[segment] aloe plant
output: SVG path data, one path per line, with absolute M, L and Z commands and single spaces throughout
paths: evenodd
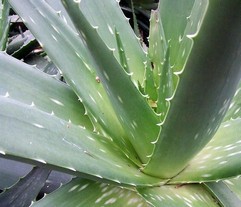
M 174 1 L 162 0 L 158 3 L 158 8 L 151 12 L 150 25 L 149 48 L 143 48 L 122 12 L 118 1 L 112 0 L 98 1 L 62 0 L 62 5 L 60 1 L 9 0 L 10 4 L 39 42 L 50 59 L 60 70 L 67 84 L 63 83 L 27 64 L 3 52 L 0 53 L 0 131 L 0 153 L 2 157 L 13 159 L 38 166 L 17 184 L 0 194 L 0 203 L 7 205 L 16 204 L 19 200 L 19 206 L 23 206 L 33 198 L 45 181 L 50 169 L 61 171 L 76 176 L 72 181 L 36 202 L 32 201 L 32 206 L 186 206 L 241 206 L 240 180 L 241 170 L 241 122 L 240 115 L 241 35 L 240 31 L 241 9 L 239 0 L 178 0 Z M 32 192 L 35 188 L 34 193 L 26 198 L 22 192 Z M 32 182 L 38 176 L 39 180 Z

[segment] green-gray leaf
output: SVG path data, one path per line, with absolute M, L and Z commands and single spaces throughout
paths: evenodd
M 154 206 L 159 207 L 202 207 L 206 206 L 213 207 L 217 207 L 219 206 L 211 196 L 202 185 L 196 184 L 191 184 L 189 185 L 182 185 L 178 186 L 172 185 L 168 185 L 159 187 L 151 188 L 139 188 L 137 189 L 140 194 L 150 203 Z
M 91 130 L 93 127 L 89 119 L 85 114 L 85 109 L 83 105 L 78 101 L 78 98 L 75 94 L 70 88 L 70 87 L 41 72 L 35 68 L 13 58 L 5 53 L 1 52 L 0 55 L 0 95 L 3 96 L 12 98 L 28 105 L 34 108 L 39 109 L 53 116 L 56 116 L 66 121 L 68 121 L 86 128 Z
M 28 0 L 24 1 L 24 3 L 17 0 L 9 0 L 11 5 L 24 21 L 24 22 L 42 45 L 48 55 L 57 67 L 61 70 L 66 81 L 72 88 L 78 96 L 80 100 L 84 105 L 87 113 L 95 127 L 95 130 L 112 138 L 122 149 L 128 157 L 140 166 L 140 162 L 136 155 L 136 154 L 127 138 L 126 132 L 123 129 L 109 100 L 106 92 L 101 81 L 95 71 L 96 64 L 87 49 L 86 46 L 75 31 L 67 25 L 63 18 L 44 1 L 42 0 L 38 1 Z
M 136 86 L 138 82 L 143 83 L 144 77 L 144 63 L 146 59 L 146 55 L 140 45 L 139 41 L 135 35 L 127 19 L 124 15 L 119 6 L 118 1 L 108 0 L 103 1 L 95 0 L 90 1 L 88 0 L 82 0 L 80 4 L 80 10 L 91 25 L 97 28 L 98 27 L 97 31 L 101 38 L 109 48 L 114 49 L 113 53 L 117 60 L 119 59 L 118 49 L 115 34 L 116 29 L 119 33 L 120 38 L 123 44 L 123 47 L 128 61 L 128 65 L 131 73 L 133 73 L 131 77 Z M 101 10 L 107 12 L 98 12 Z
M 219 127 L 232 99 L 241 76 L 241 43 L 241 34 L 239 30 L 239 24 L 241 20 L 241 9 L 239 0 L 230 1 L 226 0 L 222 1 L 216 0 L 209 1 L 205 18 L 201 26 L 200 30 L 190 30 L 195 33 L 188 34 L 186 38 L 194 42 L 192 50 L 182 74 L 180 74 L 180 81 L 174 97 L 171 101 L 171 105 L 165 121 L 162 125 L 162 130 L 156 145 L 154 153 L 144 172 L 161 177 L 173 177 L 184 169 L 188 163 L 210 140 Z
M 0 50 L 5 50 L 6 48 L 7 40 L 8 36 L 9 26 L 10 21 L 9 16 L 10 6 L 7 0 L 0 0 Z
M 240 207 L 241 205 L 241 200 L 236 196 L 234 192 L 232 192 L 224 182 L 221 181 L 217 182 L 205 183 L 206 188 L 207 186 L 208 191 L 210 191 L 217 200 L 218 200 L 222 207 L 230 206 L 235 207 Z
M 223 120 L 223 122 L 227 121 L 232 119 L 241 118 L 241 82 L 240 82 L 238 87 L 235 93 L 235 95 L 230 105 L 229 109 L 226 114 Z
M 14 206 L 23 207 L 30 206 L 31 202 L 34 201 L 42 187 L 44 186 L 45 182 L 47 179 L 50 172 L 50 170 L 48 169 L 43 168 L 35 167 L 28 175 L 23 178 L 12 187 L 0 194 L 0 201 L 1 207 L 5 207 Z
M 213 138 L 198 155 L 194 157 L 187 167 L 178 175 L 171 180 L 171 183 L 190 182 L 199 182 L 217 180 L 237 176 L 241 174 L 241 127 L 240 129 L 241 119 L 239 118 L 235 120 L 233 120 L 223 123 Z
M 25 162 L 29 161 L 32 164 L 44 164 L 51 165 L 58 168 L 63 171 L 66 170 L 71 173 L 83 176 L 88 176 L 94 179 L 106 179 L 116 183 L 122 183 L 130 185 L 153 185 L 163 183 L 160 179 L 151 177 L 140 172 L 137 166 L 132 163 L 110 139 L 91 132 L 79 126 L 70 123 L 64 120 L 29 105 L 5 96 L 0 96 L 0 118 L 1 122 L 0 129 L 1 133 L 0 142 L 0 154 L 7 157 L 17 158 Z
M 153 142 L 155 142 L 160 128 L 157 125 L 158 121 L 157 117 L 147 103 L 145 99 L 135 86 L 122 67 L 114 57 L 112 52 L 106 45 L 98 34 L 98 29 L 94 28 L 87 20 L 80 9 L 79 9 L 82 5 L 74 1 L 63 1 L 67 11 L 83 39 L 86 43 L 94 59 L 97 64 L 96 69 L 98 75 L 106 91 L 115 111 L 116 111 L 117 116 L 126 132 L 130 141 L 138 154 L 141 161 L 145 163 L 149 160 L 149 156 L 153 150 Z M 95 47 L 95 50 L 91 49 Z
M 42 207 L 55 206 L 64 207 L 69 206 L 67 207 L 88 206 L 94 207 L 103 206 L 117 206 L 140 207 L 147 207 L 149 206 L 145 200 L 140 196 L 135 191 L 126 189 L 103 183 L 94 182 L 89 180 L 81 179 L 75 179 L 71 181 L 71 182 L 52 193 L 48 195 L 41 200 L 33 204 L 33 207 Z

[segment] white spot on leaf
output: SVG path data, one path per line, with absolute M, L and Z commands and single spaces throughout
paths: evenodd
M 64 106 L 64 104 L 58 100 L 54 99 L 55 98 L 51 98 L 49 99 L 58 105 L 63 106 Z
M 44 126 L 36 123 L 33 123 L 34 126 L 40 128 L 46 128 Z

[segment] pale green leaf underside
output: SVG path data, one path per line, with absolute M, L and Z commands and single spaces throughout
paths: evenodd
M 12 98 L 30 106 L 33 108 L 36 108 L 47 113 L 51 115 L 56 116 L 68 122 L 68 121 L 86 128 L 92 130 L 93 128 L 88 116 L 84 115 L 85 111 L 84 107 L 78 100 L 78 98 L 69 86 L 58 81 L 48 75 L 41 72 L 35 67 L 26 64 L 20 61 L 15 59 L 8 55 L 2 52 L 0 55 L 0 95 L 3 96 Z
M 205 147 L 189 164 L 182 172 L 171 180 L 171 183 L 190 182 L 198 182 L 209 181 L 227 178 L 237 176 L 241 174 L 241 119 L 240 118 L 233 120 L 223 123 L 213 138 Z
M 103 183 L 100 183 L 88 180 L 82 179 L 75 179 L 71 181 L 71 182 L 52 193 L 48 195 L 39 201 L 33 204 L 33 207 L 45 207 L 52 206 L 67 207 L 65 206 L 72 207 L 77 207 L 88 206 L 95 207 L 106 206 L 110 206 L 117 207 L 115 206 L 136 207 L 147 207 L 149 206 L 145 200 L 134 191 L 114 186 Z
M 179 186 L 172 185 L 168 185 L 159 187 L 151 188 L 139 188 L 138 191 L 148 202 L 154 206 L 159 207 L 202 207 L 206 206 L 211 207 L 217 207 L 219 206 L 214 200 L 211 196 L 202 185 L 196 184 L 191 184 L 187 185 Z
M 98 75 L 106 90 L 109 98 L 123 127 L 128 135 L 129 139 L 143 163 L 145 163 L 149 160 L 149 156 L 153 149 L 153 142 L 155 141 L 159 131 L 159 126 L 157 126 L 158 120 L 156 116 L 142 95 L 136 88 L 131 80 L 122 67 L 113 56 L 112 51 L 107 47 L 98 34 L 98 29 L 94 28 L 90 24 L 85 18 L 80 9 L 78 8 L 82 6 L 75 2 L 69 1 L 64 1 L 65 6 L 76 27 L 92 53 L 92 55 L 98 65 L 96 68 Z
M 146 59 L 146 55 L 140 45 L 139 41 L 135 35 L 127 19 L 123 14 L 120 8 L 118 1 L 108 0 L 103 1 L 95 0 L 90 1 L 88 0 L 82 0 L 79 7 L 81 11 L 85 17 L 90 23 L 93 27 L 98 27 L 98 33 L 102 39 L 109 48 L 115 49 L 114 55 L 118 61 L 119 59 L 118 48 L 117 41 L 115 35 L 115 29 L 119 32 L 119 36 L 123 44 L 123 48 L 125 52 L 126 57 L 128 61 L 128 65 L 131 73 L 133 73 L 132 78 L 136 86 L 138 81 L 142 84 L 144 77 L 144 63 Z M 105 12 L 99 12 L 101 11 L 107 11 Z
M 97 129 L 95 130 L 110 136 L 123 150 L 128 157 L 138 164 L 141 162 L 135 157 L 135 152 L 127 139 L 126 134 L 123 130 L 109 101 L 106 93 L 101 82 L 98 81 L 95 72 L 95 63 L 85 45 L 80 38 L 65 22 L 56 11 L 51 8 L 45 1 L 33 1 L 29 0 L 22 2 L 15 0 L 10 0 L 11 5 L 24 20 L 25 23 L 38 40 L 42 43 L 44 48 L 48 55 L 55 64 L 62 72 L 65 79 L 82 101 L 90 118 Z
M 17 157 L 24 161 L 28 160 L 34 162 L 52 165 L 61 169 L 72 171 L 73 174 L 78 174 L 95 177 L 99 179 L 103 178 L 117 183 L 121 183 L 133 185 L 137 185 L 156 184 L 160 182 L 160 179 L 150 177 L 140 172 L 138 168 L 129 160 L 125 156 L 115 144 L 111 140 L 91 132 L 87 130 L 56 117 L 31 106 L 12 99 L 9 97 L 0 96 L 0 116 L 1 122 L 0 129 L 1 133 L 0 142 L 0 154 L 12 157 Z
M 240 51 L 241 49 L 240 44 L 241 35 L 239 29 L 239 23 L 241 20 L 241 9 L 239 0 L 232 1 L 226 0 L 221 2 L 217 0 L 213 0 L 209 2 L 205 18 L 198 33 L 189 33 L 186 38 L 194 42 L 192 50 L 182 74 L 180 74 L 180 80 L 165 121 L 162 126 L 161 134 L 156 144 L 154 153 L 144 172 L 161 177 L 172 177 L 178 174 L 187 166 L 190 161 L 210 140 L 218 128 L 228 108 L 237 86 L 240 78 L 240 68 L 241 62 Z

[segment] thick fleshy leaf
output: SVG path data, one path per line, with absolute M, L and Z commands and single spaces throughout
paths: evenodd
M 223 179 L 236 176 L 241 175 L 241 120 L 239 117 L 238 119 L 229 121 L 222 124 L 212 140 L 205 147 L 189 164 L 182 172 L 171 180 L 171 183 L 190 182 L 199 182 L 216 180 Z
M 95 65 L 94 61 L 86 47 L 76 32 L 65 22 L 63 17 L 58 12 L 54 10 L 43 0 L 38 1 L 30 0 L 24 1 L 24 3 L 17 0 L 9 0 L 11 5 L 21 17 L 25 23 L 37 39 L 40 41 L 48 55 L 57 67 L 61 70 L 66 81 L 76 93 L 85 106 L 86 112 L 91 119 L 97 131 L 103 134 L 108 135 L 120 146 L 127 156 L 140 166 L 140 161 L 138 160 L 134 150 L 128 140 L 125 132 L 120 124 L 104 89 L 101 81 L 95 72 Z
M 1 158 L 0 159 L 0 189 L 3 190 L 12 186 L 21 178 L 19 177 L 23 177 L 27 174 L 32 170 L 33 166 L 32 166 L 28 164 L 19 162 L 12 160 Z
M 19 181 L 19 179 L 23 177 L 29 173 L 32 170 L 33 166 L 28 164 L 8 159 L 0 158 L 0 190 L 4 190 L 5 188 L 9 188 Z M 40 193 L 49 193 L 58 188 L 61 184 L 69 182 L 73 177 L 72 175 L 61 172 L 55 171 L 51 171 L 46 182 L 44 187 L 42 188 Z
M 214 197 L 218 200 L 221 205 L 222 206 L 239 207 L 241 206 L 241 200 L 237 197 L 235 193 L 230 190 L 226 184 L 221 181 L 219 182 L 204 183 L 207 188 L 209 192 L 210 191 Z
M 193 44 L 192 40 L 186 36 L 197 33 L 198 33 L 207 5 L 207 1 L 194 0 L 182 1 L 168 1 L 164 0 L 160 1 L 158 9 L 152 12 L 150 30 L 150 39 L 149 37 L 150 46 L 148 52 L 150 58 L 152 62 L 153 68 L 154 79 L 156 83 L 158 90 L 157 112 L 160 117 L 160 123 L 164 122 L 171 103 L 181 77 L 180 75 L 183 71 L 186 62 Z
M 120 60 L 118 52 L 118 48 L 116 39 L 115 34 L 116 29 L 119 33 L 120 38 L 123 44 L 123 46 L 128 62 L 129 69 L 132 74 L 131 77 L 137 87 L 138 82 L 142 83 L 144 79 L 144 75 L 145 67 L 144 63 L 146 59 L 146 55 L 140 45 L 139 41 L 135 35 L 127 19 L 124 15 L 119 6 L 118 1 L 108 0 L 103 1 L 95 0 L 90 1 L 88 0 L 82 0 L 80 3 L 80 9 L 83 14 L 93 27 L 99 27 L 97 31 L 99 35 L 104 42 L 109 48 L 113 49 L 113 53 L 117 60 Z M 104 11 L 106 12 L 99 12 Z
M 31 206 L 35 207 L 60 206 L 66 207 L 65 206 L 71 207 L 82 206 L 115 206 L 140 207 L 145 207 L 149 206 L 144 199 L 140 196 L 134 191 L 114 186 L 83 179 L 74 179 L 69 183 L 56 191 L 46 196 L 42 199 Z
M 32 201 L 34 201 L 41 189 L 44 185 L 49 175 L 50 171 L 49 169 L 35 167 L 28 175 L 21 179 L 12 187 L 0 194 L 0 201 L 1 207 L 7 207 L 12 206 L 25 207 L 30 205 Z
M 188 163 L 210 140 L 218 128 L 228 108 L 237 86 L 240 79 L 241 66 L 241 49 L 240 45 L 241 37 L 239 30 L 239 23 L 241 20 L 241 9 L 239 0 L 230 1 L 226 0 L 221 2 L 217 0 L 213 0 L 209 2 L 205 18 L 201 26 L 200 30 L 191 30 L 192 33 L 187 34 L 186 38 L 194 42 L 193 47 L 183 72 L 180 76 L 180 80 L 174 97 L 171 101 L 171 105 L 164 123 L 162 123 L 162 129 L 154 151 L 153 155 L 144 172 L 150 174 L 161 177 L 172 177 L 178 174 L 186 167 Z
M 241 82 L 240 82 L 235 94 L 235 95 L 230 105 L 229 109 L 226 114 L 224 118 L 223 122 L 227 121 L 231 119 L 241 118 Z
M 117 43 L 118 53 L 119 55 L 120 63 L 125 71 L 128 73 L 130 73 L 130 70 L 128 65 L 128 61 L 126 57 L 125 48 L 124 50 L 123 44 L 120 37 L 120 33 L 116 30 L 115 29 L 115 34 Z
M 231 191 L 235 193 L 239 198 L 241 201 L 241 177 L 239 176 L 237 177 L 232 179 L 226 180 L 224 180 L 224 183 L 229 187 Z
M 57 12 L 58 12 L 59 17 L 63 20 L 66 24 L 67 25 L 74 31 L 76 31 L 74 26 L 70 18 L 69 17 L 69 16 L 63 6 L 60 0 L 55 1 L 57 0 L 52 1 L 54 0 L 45 0 L 50 6 L 51 7 Z
M 162 70 L 160 76 L 160 82 L 158 90 L 157 112 L 159 114 L 161 123 L 162 122 L 164 122 L 167 112 L 170 106 L 170 104 L 169 99 L 173 96 L 174 88 L 174 83 L 173 85 L 174 80 L 172 79 L 174 79 L 171 66 L 170 63 L 170 58 L 169 53 L 170 49 L 168 48 L 166 52 L 166 54 L 163 64 Z
M 28 161 L 33 164 L 47 164 L 61 169 L 59 170 L 68 170 L 74 174 L 89 176 L 96 179 L 106 179 L 118 183 L 123 183 L 131 185 L 150 185 L 159 183 L 161 179 L 153 178 L 140 172 L 137 166 L 132 163 L 111 140 L 91 132 L 81 127 L 77 126 L 57 117 L 26 104 L 5 96 L 0 96 L 0 118 L 1 122 L 0 129 L 1 133 L 0 142 L 0 154 L 7 157 L 17 158 L 23 161 Z
M 150 21 L 149 43 L 148 54 L 149 59 L 150 57 L 151 66 L 147 65 L 146 72 L 145 91 L 149 96 L 151 100 L 156 101 L 158 100 L 157 90 L 159 86 L 160 82 L 160 73 L 164 59 L 165 59 L 165 55 L 167 48 L 167 42 L 166 42 L 162 24 L 159 18 L 159 14 L 158 10 L 154 10 L 156 11 L 152 11 Z
M 168 47 L 163 28 L 162 22 L 160 18 L 159 10 L 155 10 L 151 12 L 150 27 L 149 43 L 148 54 L 148 58 L 149 56 L 151 63 L 152 61 L 153 73 L 154 77 L 155 77 L 154 81 L 157 87 L 160 83 L 160 75 L 164 60 L 166 55 L 167 47 Z
M 155 78 L 153 72 L 152 63 L 151 61 L 147 61 L 146 63 L 145 80 L 145 84 L 144 89 L 142 93 L 145 94 L 147 94 L 148 98 L 148 101 L 153 103 L 154 105 L 155 106 L 150 105 L 155 108 L 156 108 L 156 101 L 158 97 L 157 92 L 157 86 L 155 82 Z
M 37 68 L 47 74 L 50 75 L 58 80 L 61 80 L 62 76 L 60 73 L 59 69 L 55 66 L 53 62 L 48 58 L 48 56 L 42 54 L 36 53 L 31 53 L 26 57 L 24 58 L 24 62 L 30 65 L 35 65 L 36 67 Z
M 14 57 L 18 58 L 19 59 L 23 58 L 39 45 L 37 41 L 34 36 L 33 36 L 29 30 L 27 30 L 21 34 L 17 35 L 8 45 L 7 50 L 6 52 Z
M 106 45 L 98 34 L 98 29 L 93 27 L 86 19 L 79 8 L 83 5 L 82 4 L 74 1 L 63 1 L 63 3 L 72 20 L 82 37 L 86 42 L 92 55 L 98 66 L 96 68 L 98 76 L 106 90 L 110 100 L 123 127 L 128 135 L 128 137 L 138 155 L 143 163 L 145 163 L 149 160 L 149 156 L 153 150 L 153 145 L 159 132 L 159 126 L 157 126 L 158 121 L 157 117 L 146 101 L 142 94 L 138 91 L 131 80 L 122 67 L 113 56 L 112 52 Z M 91 49 L 95 47 L 95 50 Z
M 151 204 L 154 206 L 159 207 L 193 207 L 202 207 L 207 206 L 212 207 L 216 207 L 220 206 L 217 203 L 202 185 L 196 184 L 192 184 L 188 185 L 182 185 L 178 186 L 172 185 L 167 185 L 159 187 L 151 188 L 141 188 L 137 189 L 140 194 Z
M 53 116 L 56 116 L 62 119 L 87 128 L 91 130 L 93 128 L 88 116 L 84 115 L 85 114 L 85 110 L 82 104 L 78 100 L 78 98 L 72 90 L 66 85 L 41 72 L 35 68 L 13 58 L 5 53 L 1 52 L 0 55 L 0 95 L 14 99 L 26 104 L 32 107 L 40 110 Z
M 8 15 L 9 15 L 10 8 L 9 4 L 7 0 L 0 0 L 0 50 L 5 50 L 6 48 L 7 41 L 8 35 L 9 26 L 10 20 Z
M 166 43 L 171 48 L 170 53 L 170 63 L 172 66 L 176 63 L 178 54 L 179 53 L 179 49 L 182 43 L 182 38 L 185 38 L 187 25 L 188 25 L 191 13 L 195 0 L 176 0 L 170 1 L 166 0 L 162 0 L 159 4 L 159 9 L 158 7 L 159 12 L 158 19 L 160 18 L 161 23 L 164 29 L 164 36 L 163 41 L 166 41 L 165 45 Z M 197 23 L 193 22 L 194 26 Z

